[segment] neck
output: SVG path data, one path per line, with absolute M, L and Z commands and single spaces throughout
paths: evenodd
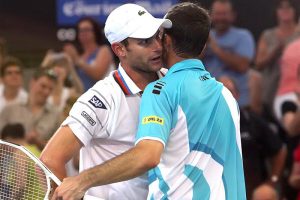
M 20 88 L 16 88 L 12 87 L 13 88 L 5 88 L 4 91 L 4 95 L 5 99 L 9 101 L 10 100 L 11 100 L 15 99 L 18 93 L 19 89 Z
M 88 43 L 83 45 L 82 46 L 84 50 L 84 54 L 85 53 L 89 54 L 94 52 L 98 47 L 99 46 L 95 43 L 91 42 Z
M 41 109 L 42 111 L 42 109 L 44 105 L 41 104 L 36 102 L 34 98 L 30 97 L 28 101 L 28 105 L 30 110 L 31 110 L 32 113 L 38 113 Z
M 278 28 L 281 30 L 285 32 L 289 32 L 294 30 L 296 26 L 296 23 L 293 21 L 283 21 L 279 23 Z
M 143 91 L 148 84 L 152 82 L 157 80 L 158 78 L 158 76 L 156 72 L 147 72 L 140 70 L 138 70 L 134 69 L 125 63 L 121 63 L 121 64 L 125 71 L 135 84 Z
M 183 58 L 178 56 L 175 52 L 174 53 L 173 51 L 169 53 L 167 57 L 167 60 L 166 67 L 169 69 L 174 65 L 179 62 L 184 60 L 188 58 Z
M 217 35 L 222 35 L 226 33 L 230 28 L 229 26 L 228 28 L 224 29 L 215 29 Z

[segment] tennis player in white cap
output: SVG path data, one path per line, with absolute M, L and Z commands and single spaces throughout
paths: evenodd
M 145 8 L 135 4 L 125 4 L 113 10 L 106 20 L 105 29 L 105 34 L 114 52 L 120 60 L 118 70 L 114 71 L 106 78 L 98 82 L 77 100 L 70 112 L 68 117 L 50 140 L 42 153 L 41 159 L 59 178 L 63 179 L 66 175 L 64 167 L 74 154 L 80 150 L 80 171 L 96 166 L 126 151 L 134 146 L 135 136 L 137 130 L 139 106 L 142 92 L 148 83 L 155 81 L 161 76 L 160 70 L 162 65 L 162 49 L 159 31 L 159 27 L 168 28 L 172 26 L 171 20 L 154 18 Z M 148 192 L 148 186 L 146 174 L 131 180 L 88 189 L 87 194 L 104 199 L 115 200 L 123 200 L 146 199 Z M 72 194 L 75 188 L 68 188 L 68 192 Z M 63 199 L 54 195 L 53 199 Z

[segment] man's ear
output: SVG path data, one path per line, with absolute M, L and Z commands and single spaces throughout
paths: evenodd
M 169 34 L 164 34 L 163 44 L 165 53 L 167 53 L 172 49 L 173 49 L 172 39 L 171 36 L 167 35 Z
M 112 49 L 115 54 L 119 57 L 124 57 L 126 54 L 126 48 L 123 44 L 119 43 L 113 43 L 111 46 Z
M 164 38 L 165 36 L 164 41 L 167 48 L 168 46 L 168 48 L 172 46 L 172 38 L 167 34 L 165 34 Z

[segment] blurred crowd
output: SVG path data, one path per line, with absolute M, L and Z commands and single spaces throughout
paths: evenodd
M 241 122 L 240 126 L 247 194 L 248 199 L 259 200 L 300 199 L 300 147 L 299 143 L 300 133 L 300 30 L 298 10 L 293 1 L 287 0 L 278 0 L 274 11 L 277 22 L 276 26 L 263 31 L 256 43 L 250 30 L 234 26 L 236 12 L 232 3 L 226 0 L 216 0 L 212 5 L 210 9 L 212 28 L 207 46 L 204 52 L 199 56 L 204 63 L 208 71 L 228 88 L 239 103 Z M 29 81 L 28 88 L 24 88 L 24 66 L 18 58 L 13 57 L 6 52 L 5 41 L 0 38 L 0 71 L 1 75 L 0 90 L 0 138 L 16 143 L 24 145 L 29 148 L 38 155 L 68 113 L 73 104 L 79 96 L 112 71 L 118 67 L 113 54 L 98 23 L 91 18 L 85 17 L 79 21 L 76 28 L 77 34 L 75 43 L 67 43 L 63 45 L 60 52 L 49 49 Z M 74 158 L 68 169 L 69 176 L 75 174 L 78 166 L 78 158 Z

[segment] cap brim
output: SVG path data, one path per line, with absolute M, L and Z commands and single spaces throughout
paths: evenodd
M 142 23 L 144 24 L 140 26 L 138 30 L 137 30 L 128 37 L 135 38 L 144 39 L 152 37 L 159 29 L 161 27 L 166 28 L 170 28 L 172 27 L 172 23 L 169 19 L 165 19 L 153 18 L 155 19 L 148 22 Z

